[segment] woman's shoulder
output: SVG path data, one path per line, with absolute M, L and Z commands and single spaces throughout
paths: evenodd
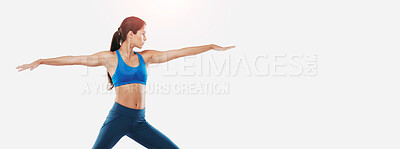
M 107 58 L 112 58 L 116 57 L 115 51 L 101 51 L 96 54 L 102 58 L 109 59 Z
M 158 51 L 156 50 L 152 50 L 148 49 L 150 50 L 144 50 L 140 52 L 136 52 L 140 54 L 146 63 L 148 63 L 149 59 L 151 58 L 153 54 L 156 54 L 154 53 Z
M 161 51 L 149 49 L 148 50 L 144 50 L 140 52 L 137 52 L 143 56 L 150 57 L 155 54 L 157 54 Z
M 148 57 L 152 55 L 152 53 L 153 55 L 156 50 L 144 50 L 140 52 L 136 52 L 138 53 L 144 57 Z

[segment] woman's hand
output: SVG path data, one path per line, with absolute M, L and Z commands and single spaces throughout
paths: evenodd
M 42 60 L 43 59 L 39 59 L 29 64 L 24 64 L 16 67 L 16 69 L 21 69 L 19 70 L 17 71 L 19 72 L 25 70 L 29 68 L 31 70 L 35 69 L 36 68 L 41 64 Z
M 217 51 L 223 51 L 231 49 L 237 47 L 235 46 L 222 47 L 214 44 L 211 44 L 212 48 L 213 49 Z

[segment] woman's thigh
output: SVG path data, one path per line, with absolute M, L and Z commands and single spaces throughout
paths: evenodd
M 110 112 L 110 113 L 107 117 L 101 128 L 97 138 L 93 147 L 93 149 L 109 149 L 113 147 L 128 131 L 129 125 L 128 127 L 130 120 L 125 117 L 119 114 L 114 112 Z
M 159 131 L 151 125 L 146 121 L 140 123 L 135 127 L 133 129 L 130 133 L 127 134 L 127 136 L 149 149 L 179 149 L 179 147 L 175 144 L 165 135 Z

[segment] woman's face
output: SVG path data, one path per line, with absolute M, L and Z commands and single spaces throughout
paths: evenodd
M 130 39 L 132 43 L 133 40 L 133 46 L 135 46 L 139 48 L 139 49 L 143 49 L 142 48 L 144 44 L 147 39 L 145 34 L 146 32 L 145 27 L 146 29 L 146 25 L 145 25 L 139 30 L 138 30 L 136 34 L 132 34 L 134 33 L 131 31 L 129 33 Z

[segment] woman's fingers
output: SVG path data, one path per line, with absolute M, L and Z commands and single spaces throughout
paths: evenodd
M 230 47 L 225 47 L 225 50 L 231 49 L 237 47 L 235 46 L 228 46 Z
M 20 68 L 21 69 L 17 71 L 19 72 L 25 70 L 27 68 L 24 66 Z
M 25 65 L 21 68 L 23 69 L 18 70 L 21 71 L 25 70 L 29 68 L 29 66 Z
M 24 64 L 16 67 L 16 69 L 21 69 L 17 71 L 19 72 L 27 69 L 28 69 L 32 70 L 36 68 L 41 64 L 41 60 L 37 60 L 29 64 Z
M 22 71 L 25 67 L 26 64 L 22 64 L 24 65 L 17 66 L 17 69 L 21 69 L 18 71 Z
M 23 64 L 21 65 L 20 65 L 16 67 L 17 69 L 22 68 L 23 68 L 28 64 Z
M 19 68 L 20 70 L 17 71 L 19 72 L 25 70 L 32 67 L 32 64 L 25 64 L 18 66 L 17 69 Z
M 224 48 L 217 45 L 216 45 L 214 49 L 214 50 L 221 51 L 224 49 Z
M 215 48 L 215 50 L 219 51 L 223 51 L 237 47 L 235 46 L 229 46 L 227 47 L 221 47 Z

